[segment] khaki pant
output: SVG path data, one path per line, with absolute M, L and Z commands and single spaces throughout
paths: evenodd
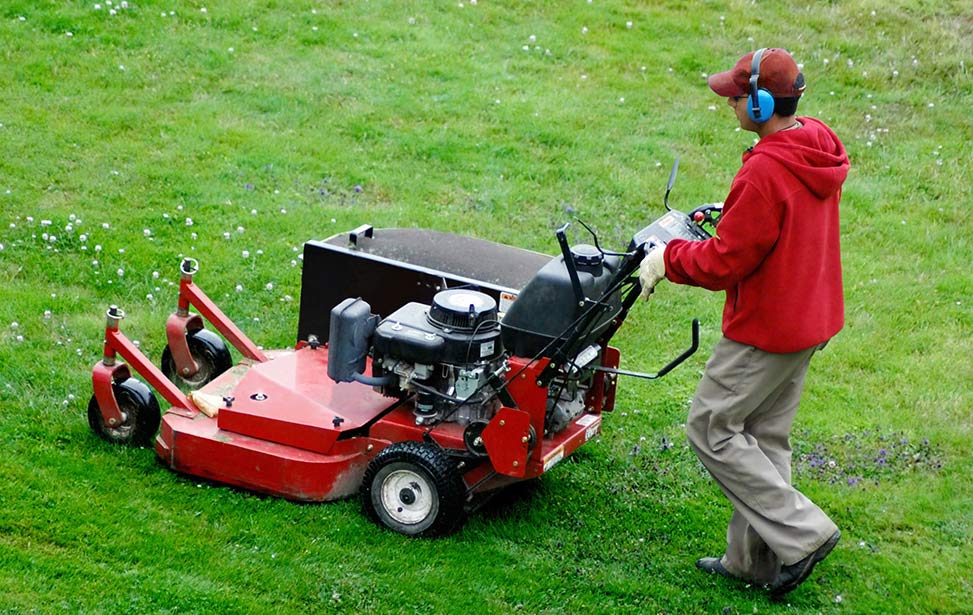
M 807 369 L 817 347 L 794 353 L 782 354 L 770 353 L 723 338 L 716 346 L 696 392 L 687 422 L 687 438 L 700 459 L 734 507 L 727 533 L 727 547 L 722 563 L 730 573 L 760 583 L 769 583 L 775 579 L 781 566 L 795 563 L 817 549 L 838 529 L 823 511 L 791 485 L 791 453 L 789 434 L 797 411 Z

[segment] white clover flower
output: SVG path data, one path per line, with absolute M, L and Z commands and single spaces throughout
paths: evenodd
M 102 247 L 100 244 L 96 244 L 94 249 L 97 253 L 98 252 L 102 251 Z
M 242 226 L 237 226 L 236 228 L 236 232 L 239 233 L 243 233 L 245 230 L 246 229 Z
M 271 282 L 268 282 L 265 287 L 265 289 L 269 291 L 273 290 L 274 286 L 275 285 Z
M 44 219 L 43 218 L 39 224 L 43 227 L 51 226 L 52 222 L 51 220 Z
M 124 275 L 124 270 L 121 268 L 119 268 L 116 273 L 119 277 L 123 277 Z
M 13 321 L 12 323 L 11 321 L 10 328 L 14 330 L 20 329 L 19 328 L 19 324 L 17 321 Z
M 49 320 L 51 318 L 52 314 L 53 313 L 49 310 L 45 310 L 43 315 L 45 320 Z
M 143 235 L 146 237 L 150 237 L 152 234 L 151 230 L 147 228 L 143 230 Z
M 188 226 L 193 226 L 194 223 L 192 219 L 188 217 L 185 220 L 185 225 Z
M 153 271 L 151 275 L 153 279 L 159 279 L 160 275 L 161 274 L 157 271 Z
M 229 239 L 230 239 L 231 234 L 228 232 L 224 232 L 223 234 L 223 238 L 228 240 Z
M 105 222 L 103 223 L 102 224 L 102 228 L 106 230 L 108 230 L 110 227 L 109 223 Z
M 250 254 L 251 253 L 247 250 L 242 250 L 242 257 L 246 259 L 247 258 L 249 258 Z
M 244 289 L 242 285 L 238 284 L 237 284 L 235 288 L 235 291 L 238 292 L 238 293 L 243 291 Z

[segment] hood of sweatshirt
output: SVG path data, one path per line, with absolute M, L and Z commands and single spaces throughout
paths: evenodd
M 834 132 L 822 122 L 814 118 L 800 117 L 799 121 L 804 125 L 801 129 L 778 131 L 762 139 L 752 148 L 743 154 L 744 163 L 755 156 L 766 156 L 776 160 L 819 198 L 826 198 L 840 189 L 849 172 L 850 164 L 845 148 Z

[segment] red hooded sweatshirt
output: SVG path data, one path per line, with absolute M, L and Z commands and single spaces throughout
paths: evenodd
M 841 189 L 850 167 L 845 148 L 833 131 L 817 119 L 800 117 L 803 128 L 774 132 L 743 154 L 743 165 L 734 179 L 714 237 L 701 242 L 672 239 L 665 251 L 666 277 L 673 282 L 727 291 L 722 321 L 724 337 L 770 352 L 785 353 L 802 350 L 826 341 L 842 329 L 844 316 L 839 233 L 839 205 Z

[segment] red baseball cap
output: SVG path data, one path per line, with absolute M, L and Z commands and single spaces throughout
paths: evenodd
M 805 88 L 805 81 L 802 73 L 789 52 L 781 48 L 766 48 L 760 58 L 758 87 L 769 91 L 774 98 L 792 98 L 801 96 Z M 750 83 L 752 61 L 755 51 L 744 55 L 730 70 L 712 75 L 708 79 L 708 85 L 714 92 L 723 97 L 744 96 L 750 94 Z

